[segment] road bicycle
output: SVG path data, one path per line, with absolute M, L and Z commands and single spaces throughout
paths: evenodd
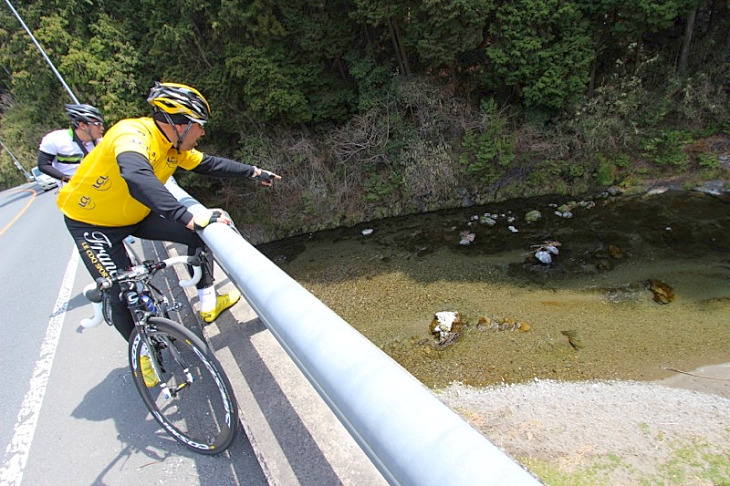
M 120 284 L 122 298 L 133 315 L 135 326 L 129 338 L 128 357 L 135 384 L 145 404 L 158 423 L 178 442 L 198 453 L 212 455 L 222 453 L 233 443 L 238 427 L 238 406 L 229 381 L 214 354 L 204 341 L 189 329 L 170 318 L 170 312 L 182 308 L 181 302 L 173 303 L 150 281 L 158 271 L 183 263 L 193 269 L 193 278 L 179 281 L 180 286 L 194 286 L 201 277 L 200 265 L 205 264 L 204 256 L 200 254 L 193 256 L 178 256 L 156 261 L 147 260 L 109 278 L 101 277 L 84 289 L 84 296 L 94 304 L 94 317 L 81 321 L 84 328 L 94 327 L 104 320 L 112 326 L 108 290 L 116 283 Z M 148 361 L 149 367 L 143 361 Z

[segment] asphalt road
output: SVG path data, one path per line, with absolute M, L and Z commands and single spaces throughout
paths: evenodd
M 126 359 L 126 343 L 114 329 L 104 324 L 96 328 L 80 330 L 78 322 L 91 314 L 91 308 L 81 294 L 83 287 L 91 281 L 85 269 L 80 265 L 60 213 L 55 206 L 55 190 L 44 193 L 33 183 L 0 193 L 0 328 L 3 338 L 0 342 L 0 444 L 3 454 L 0 464 L 0 485 L 127 485 L 131 484 L 226 485 L 263 485 L 267 483 L 246 435 L 240 433 L 231 449 L 222 455 L 209 457 L 189 452 L 162 432 L 146 410 L 131 380 Z

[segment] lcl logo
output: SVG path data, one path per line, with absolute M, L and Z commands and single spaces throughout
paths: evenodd
M 82 196 L 79 201 L 79 203 L 78 203 L 80 207 L 87 210 L 91 210 L 95 208 L 95 204 L 90 196 Z
M 111 186 L 112 185 L 108 184 L 109 181 L 109 177 L 107 176 L 100 176 L 95 182 L 92 186 L 95 189 L 101 191 L 105 191 L 109 190 Z

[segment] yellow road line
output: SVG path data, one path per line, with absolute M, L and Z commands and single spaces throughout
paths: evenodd
M 26 190 L 32 193 L 30 199 L 27 203 L 17 215 L 4 227 L 0 231 L 0 236 L 24 213 L 36 197 L 37 192 L 33 190 Z

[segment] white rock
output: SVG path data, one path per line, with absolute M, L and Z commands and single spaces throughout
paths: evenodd
M 457 317 L 457 313 L 450 311 L 443 311 L 435 313 L 435 317 L 438 322 L 436 329 L 441 332 L 450 332 L 453 324 Z
M 542 263 L 545 264 L 550 264 L 552 261 L 552 257 L 550 253 L 546 251 L 542 250 L 535 252 L 534 257 Z

